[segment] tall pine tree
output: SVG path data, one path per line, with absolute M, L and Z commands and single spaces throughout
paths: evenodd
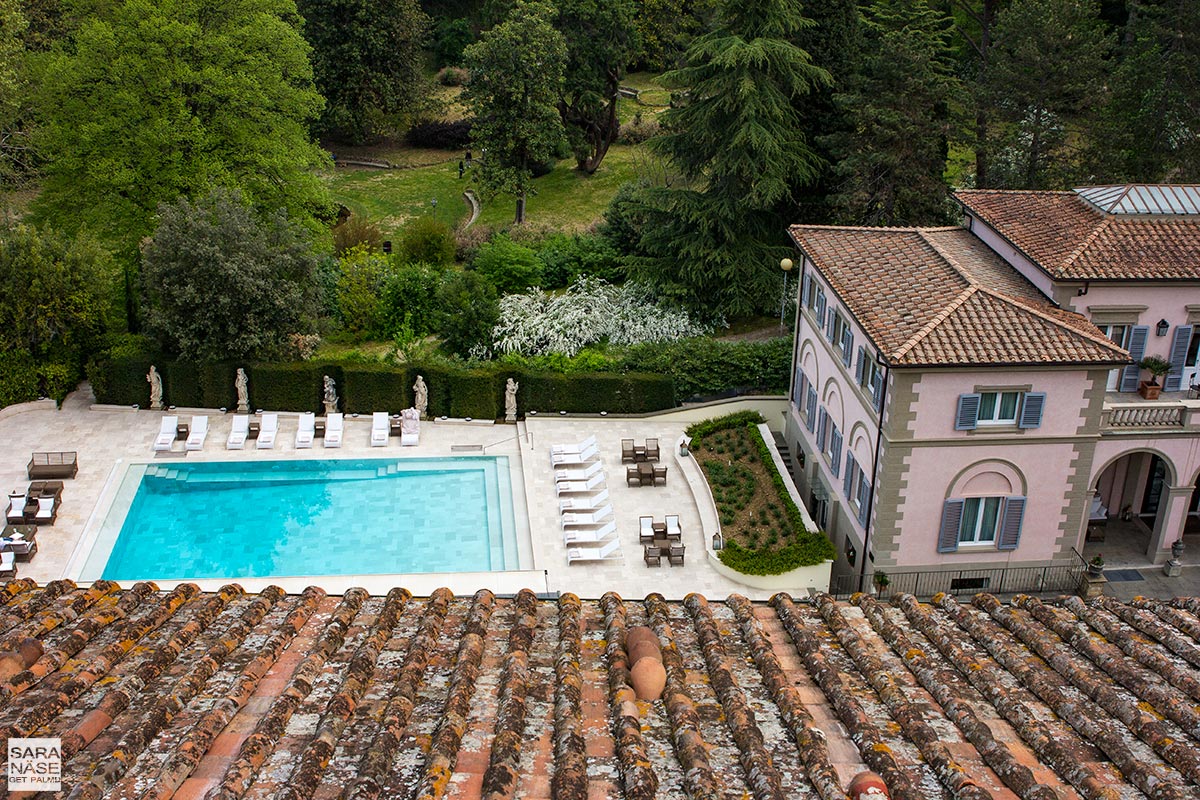
M 661 77 L 660 82 L 683 97 L 682 104 L 661 115 L 666 132 L 651 144 L 689 184 L 685 187 L 650 190 L 646 195 L 651 208 L 641 241 L 642 256 L 631 259 L 632 272 L 688 303 L 742 316 L 773 304 L 779 277 L 778 259 L 788 252 L 784 230 L 787 221 L 777 209 L 789 198 L 796 181 L 812 180 L 818 172 L 818 159 L 804 137 L 793 100 L 829 78 L 792 39 L 799 30 L 810 23 L 791 0 L 724 0 L 716 29 L 697 38 L 688 49 L 684 66 Z
M 988 181 L 992 185 L 1010 188 L 1036 189 L 1068 187 L 1080 174 L 1078 147 L 1097 118 L 1097 111 L 1104 96 L 1113 38 L 1100 18 L 1096 0 L 1017 0 L 999 13 L 993 33 L 994 39 L 987 70 L 985 100 L 988 115 L 997 121 L 996 144 Z
M 1104 108 L 1101 123 L 1093 129 L 1089 162 L 1093 174 L 1106 181 L 1153 182 L 1194 182 L 1200 180 L 1200 50 L 1200 4 L 1193 0 L 1128 0 L 1129 15 L 1118 52 L 1120 58 L 1110 83 L 1112 91 Z
M 948 188 L 944 179 L 952 107 L 960 102 L 961 84 L 953 74 L 952 51 L 948 43 L 950 19 L 931 9 L 925 0 L 877 0 L 863 10 L 864 56 L 859 72 L 848 81 L 848 90 L 835 96 L 836 104 L 850 122 L 846 130 L 823 139 L 835 157 L 836 195 L 832 198 L 840 223 L 875 225 L 922 225 L 949 221 Z

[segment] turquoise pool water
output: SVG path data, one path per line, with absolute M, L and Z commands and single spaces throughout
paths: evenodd
M 222 578 L 494 571 L 519 568 L 508 461 L 507 457 L 432 458 L 262 461 L 130 465 L 85 571 L 113 580 Z

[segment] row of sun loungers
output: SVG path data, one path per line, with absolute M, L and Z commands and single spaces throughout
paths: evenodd
M 591 436 L 578 443 L 553 445 L 550 452 L 552 465 L 555 469 L 556 491 L 560 499 L 561 527 L 569 563 L 621 560 L 620 545 L 608 491 L 595 437 Z
M 258 449 L 273 449 L 279 433 L 278 413 L 262 413 L 254 446 Z M 178 416 L 168 415 L 163 418 L 153 447 L 154 451 L 170 451 L 174 443 L 181 435 Z M 324 419 L 323 447 L 328 448 L 340 448 L 343 442 L 344 415 L 338 411 L 327 415 Z M 251 416 L 242 414 L 233 417 L 231 430 L 226 442 L 226 448 L 232 450 L 244 449 L 250 436 Z M 192 417 L 184 447 L 185 451 L 197 451 L 203 449 L 209 428 L 207 415 L 197 415 Z M 316 417 L 312 412 L 300 415 L 295 438 L 295 448 L 300 449 L 313 448 L 316 435 Z M 419 413 L 414 409 L 408 409 L 400 416 L 401 446 L 416 446 L 419 441 Z M 371 446 L 387 446 L 391 431 L 391 424 L 387 412 L 376 412 L 372 415 Z

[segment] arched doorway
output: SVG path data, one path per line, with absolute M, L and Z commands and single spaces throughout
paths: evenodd
M 1146 449 L 1123 454 L 1102 467 L 1092 485 L 1084 550 L 1086 558 L 1102 552 L 1106 563 L 1135 565 L 1153 562 L 1163 545 L 1163 529 L 1167 496 L 1166 491 L 1174 482 L 1173 465 L 1158 453 Z

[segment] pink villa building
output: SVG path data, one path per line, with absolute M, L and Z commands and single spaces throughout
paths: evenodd
M 1132 186 L 1087 187 L 1068 192 L 972 190 L 955 193 L 967 219 L 965 227 L 899 229 L 795 225 L 789 232 L 803 256 L 786 439 L 798 457 L 794 476 L 810 511 L 838 547 L 834 588 L 852 589 L 871 572 L 924 573 L 921 591 L 952 588 L 1003 590 L 1004 575 L 1037 575 L 1033 567 L 1076 564 L 1088 537 L 1107 539 L 1101 551 L 1117 548 L 1157 563 L 1167 560 L 1172 543 L 1196 526 L 1200 464 L 1200 400 L 1195 399 L 1200 338 L 1200 186 Z M 1134 363 L 1149 355 L 1158 355 L 1172 363 L 1157 400 L 1143 399 L 1138 384 L 1152 377 Z

